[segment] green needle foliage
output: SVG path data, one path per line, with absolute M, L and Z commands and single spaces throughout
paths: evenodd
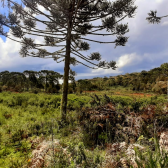
M 61 106 L 62 119 L 66 121 L 67 96 L 68 92 L 68 83 L 70 67 L 70 64 L 74 65 L 81 64 L 94 69 L 102 68 L 107 69 L 111 68 L 115 71 L 116 67 L 116 62 L 114 61 L 107 62 L 102 60 L 100 52 L 94 52 L 89 56 L 85 56 L 80 52 L 90 50 L 89 42 L 104 44 L 107 43 L 113 43 L 117 46 L 124 46 L 129 38 L 124 35 L 129 31 L 128 24 L 119 24 L 125 17 L 133 18 L 137 7 L 134 4 L 134 0 L 119 0 L 115 1 L 99 0 L 45 0 L 41 1 L 37 0 L 22 0 L 22 5 L 13 0 L 2 0 L 1 4 L 5 5 L 7 3 L 10 10 L 7 17 L 0 13 L 0 34 L 20 43 L 22 47 L 19 54 L 23 57 L 30 56 L 44 58 L 53 58 L 57 63 L 65 61 L 64 72 L 63 92 Z M 94 36 L 97 37 L 107 37 L 116 36 L 115 40 L 106 41 L 102 40 L 95 40 Z M 10 28 L 11 32 L 14 37 L 10 36 L 4 31 L 4 27 Z M 36 43 L 35 40 L 38 37 L 44 37 L 44 42 Z M 50 47 L 56 47 L 55 51 L 51 53 Z M 44 7 L 45 11 L 42 11 L 39 7 L 39 5 Z M 31 35 L 31 39 L 26 35 Z M 39 23 L 43 25 L 39 27 Z M 98 64 L 94 62 L 98 60 Z M 89 35 L 88 38 L 84 36 Z M 106 30 L 109 33 L 105 33 Z

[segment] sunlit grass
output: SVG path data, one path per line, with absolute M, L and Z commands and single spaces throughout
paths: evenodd
M 80 125 L 78 121 L 78 114 L 82 108 L 91 107 L 90 101 L 93 99 L 89 96 L 92 95 L 92 97 L 95 93 L 84 93 L 79 95 L 75 94 L 68 94 L 67 115 L 67 119 L 68 125 L 63 127 L 60 125 L 61 120 L 60 105 L 61 99 L 61 95 L 51 95 L 43 93 L 34 94 L 32 93 L 20 93 L 2 92 L 0 95 L 0 167 L 22 167 L 28 164 L 28 161 L 31 157 L 31 153 L 34 148 L 31 147 L 31 140 L 37 137 L 44 137 L 48 140 L 53 135 L 55 139 L 60 139 L 60 144 L 64 147 L 70 147 L 68 148 L 72 153 L 72 158 L 77 160 L 77 150 L 83 158 L 82 151 L 83 149 L 86 154 L 88 159 L 94 165 L 101 160 L 104 154 L 104 150 L 96 149 L 97 151 L 94 155 L 89 146 L 87 148 L 87 143 L 92 143 L 87 141 L 86 136 L 80 128 Z M 122 107 L 128 107 L 133 108 L 133 103 L 140 102 L 140 106 L 144 106 L 146 104 L 157 104 L 166 102 L 165 95 L 154 97 L 149 97 L 137 98 L 127 95 L 116 95 L 109 91 L 95 92 L 100 96 L 103 103 L 103 94 L 109 95 L 114 103 L 118 103 Z M 98 157 L 98 161 L 92 156 Z M 75 151 L 72 150 L 73 147 L 76 147 Z M 84 142 L 84 146 L 80 144 Z M 87 165 L 87 160 L 84 164 Z M 98 153 L 100 156 L 99 158 Z

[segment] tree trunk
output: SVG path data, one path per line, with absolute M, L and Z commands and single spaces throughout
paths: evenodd
M 63 120 L 66 124 L 66 115 L 67 103 L 68 87 L 69 72 L 70 66 L 70 53 L 71 37 L 71 24 L 68 24 L 67 38 L 66 41 L 66 55 L 65 59 L 64 72 L 63 89 L 61 104 L 61 108 L 62 122 Z

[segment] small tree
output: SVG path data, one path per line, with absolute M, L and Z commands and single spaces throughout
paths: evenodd
M 61 107 L 62 119 L 65 120 L 66 116 L 67 96 L 68 90 L 68 84 L 70 64 L 76 65 L 78 63 L 94 69 L 102 68 L 107 69 L 111 68 L 115 71 L 117 62 L 113 61 L 108 62 L 102 61 L 101 56 L 97 51 L 88 56 L 84 56 L 80 51 L 85 51 L 90 49 L 88 41 L 102 44 L 113 43 L 117 46 L 124 46 L 129 38 L 124 36 L 128 31 L 128 24 L 118 24 L 126 17 L 132 18 L 137 7 L 134 4 L 134 0 L 118 0 L 114 1 L 100 0 L 29 0 L 22 0 L 23 4 L 19 4 L 13 0 L 7 0 L 9 8 L 13 10 L 13 12 L 9 12 L 8 18 L 4 15 L 0 14 L 0 34 L 21 43 L 22 47 L 19 53 L 24 57 L 28 56 L 44 58 L 53 58 L 57 62 L 65 61 L 64 72 L 63 91 Z M 92 39 L 93 36 L 113 36 L 116 35 L 116 40 L 107 42 L 99 40 Z M 18 38 L 18 40 L 13 38 L 3 30 L 3 26 L 6 26 L 10 28 L 13 35 Z M 45 43 L 35 43 L 35 38 L 39 36 L 44 38 Z M 51 52 L 47 47 L 57 47 L 56 52 Z M 44 25 L 45 29 L 36 26 L 37 22 Z M 43 6 L 47 13 L 40 10 L 38 5 Z M 34 36 L 34 39 L 31 38 L 26 37 L 26 35 Z M 5 4 L 6 0 L 1 0 L 3 5 Z M 42 19 L 39 19 L 38 15 L 43 15 Z M 85 35 L 92 35 L 86 39 Z M 109 33 L 100 32 L 105 30 Z M 94 60 L 99 61 L 99 63 L 95 63 Z M 88 66 L 88 63 L 95 67 Z M 96 25 L 96 21 L 101 22 Z M 27 8 L 23 8 L 24 5 Z

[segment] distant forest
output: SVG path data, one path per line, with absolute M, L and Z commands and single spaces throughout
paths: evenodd
M 36 91 L 42 89 L 47 92 L 56 93 L 58 93 L 60 89 L 59 78 L 60 80 L 63 76 L 62 75 L 58 73 L 53 71 L 43 70 L 38 72 L 36 71 L 29 71 L 27 70 L 22 73 L 20 72 L 14 72 L 4 71 L 0 73 L 0 90 L 3 91 L 14 91 L 19 92 L 32 90 Z
M 125 75 L 111 76 L 108 78 L 109 77 L 99 78 L 99 77 L 87 80 L 88 79 L 82 80 L 78 80 L 78 81 L 81 85 L 81 87 L 84 91 L 86 87 L 86 90 L 110 90 L 111 87 L 116 87 L 121 86 L 129 89 L 134 91 L 149 92 L 153 92 L 161 94 L 166 94 L 167 92 L 168 69 L 168 68 L 168 63 L 164 63 L 159 67 L 152 69 L 148 71 L 142 70 L 144 71 L 131 73 L 126 73 Z
M 127 73 L 124 75 L 113 76 L 107 77 L 102 78 L 98 77 L 91 79 L 81 79 L 75 82 L 75 72 L 70 70 L 70 74 L 69 79 L 71 82 L 69 85 L 69 93 L 75 93 L 77 92 L 82 93 L 83 91 L 104 90 L 110 90 L 111 87 L 116 87 L 121 86 L 129 89 L 129 90 L 145 92 L 153 92 L 161 94 L 167 93 L 168 68 L 168 63 L 163 63 L 160 67 L 152 69 L 148 71 L 143 70 L 142 72 Z M 36 71 L 29 71 L 27 70 L 22 73 L 20 72 L 12 72 L 6 71 L 0 72 L 0 91 L 13 91 L 17 92 L 30 91 L 36 92 L 43 91 L 49 93 L 59 93 L 62 87 L 59 83 L 59 79 L 63 79 L 63 75 L 62 75 L 57 72 L 46 70 L 42 70 L 38 72 Z

